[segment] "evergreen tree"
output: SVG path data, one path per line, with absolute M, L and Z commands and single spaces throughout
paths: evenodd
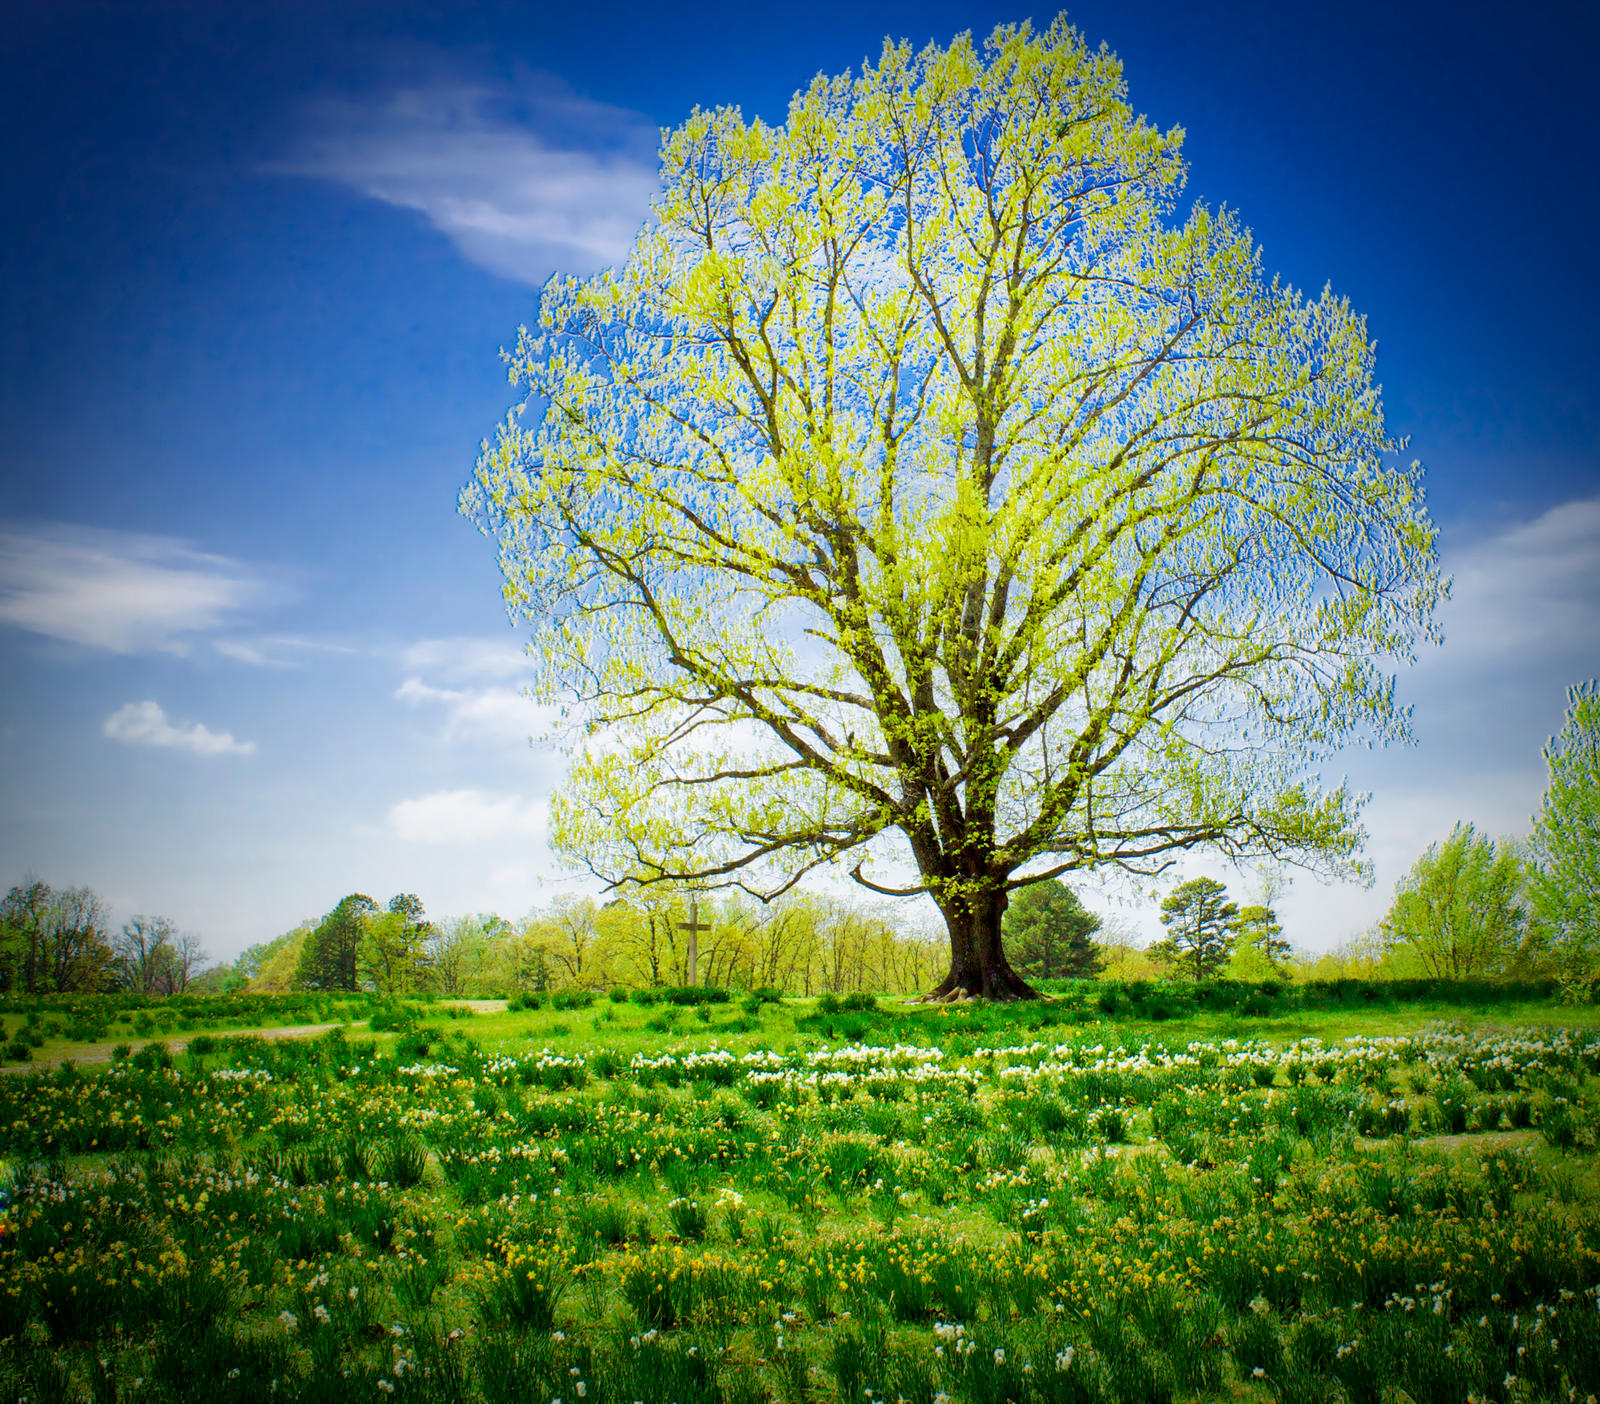
M 1179 885 L 1162 904 L 1161 920 L 1167 931 L 1166 937 L 1151 948 L 1152 954 L 1196 981 L 1215 975 L 1227 961 L 1236 938 L 1239 910 L 1236 904 L 1227 900 L 1225 886 L 1209 878 L 1201 877 Z
M 357 987 L 358 961 L 369 921 L 378 913 L 377 905 L 367 895 L 356 893 L 344 898 L 319 924 L 305 940 L 296 974 L 296 983 L 303 988 L 354 991 Z
M 1092 938 L 1102 925 L 1101 918 L 1084 908 L 1074 891 L 1056 878 L 1023 888 L 1009 904 L 1003 923 L 1005 950 L 1013 968 L 1028 978 L 1094 978 L 1104 965 L 1103 957 Z

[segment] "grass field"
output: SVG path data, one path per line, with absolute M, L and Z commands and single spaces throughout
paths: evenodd
M 114 1063 L 43 1066 L 108 1041 L 45 1037 L 0 1089 L 0 1138 L 14 1197 L 0 1251 L 0 1395 L 50 1399 L 554 1401 L 1150 1401 L 1189 1399 L 1365 1401 L 1566 1400 L 1600 1392 L 1599 1036 L 1593 1012 L 1541 1003 L 1298 1009 L 1273 1018 L 1226 1012 L 1146 1019 L 1136 1004 L 1104 1018 L 1095 1006 L 822 1008 L 812 1001 L 640 1005 L 603 999 L 569 1009 L 328 1007 L 339 1027 L 317 1038 L 269 1040 L 240 1031 L 243 1005 L 175 1032 L 187 1052 L 128 1036 Z

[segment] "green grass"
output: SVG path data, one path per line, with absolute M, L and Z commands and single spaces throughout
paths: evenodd
M 370 1037 L 357 1021 L 317 1040 L 257 1041 L 219 1027 L 213 1051 L 17 1075 L 0 1082 L 0 1144 L 17 1198 L 0 1249 L 0 1395 L 42 1398 L 238 1399 L 621 1400 L 967 1401 L 1436 1400 L 1556 1400 L 1600 1390 L 1600 1050 L 1591 1009 L 1512 1005 L 1302 1009 L 1273 1019 L 1218 1012 L 1149 1023 L 1081 1016 L 1065 1004 L 995 1008 L 880 1003 L 876 1011 L 826 1010 L 813 1001 L 679 1008 L 601 1001 L 587 1008 L 452 1015 L 424 1004 Z

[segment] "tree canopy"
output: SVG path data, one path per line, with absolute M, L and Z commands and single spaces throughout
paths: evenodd
M 308 935 L 302 946 L 294 982 L 304 988 L 351 991 L 358 989 L 362 952 L 371 923 L 380 911 L 373 899 L 361 893 L 347 895 Z
M 498 543 L 508 608 L 534 622 L 544 693 L 601 736 L 579 756 L 554 812 L 555 840 L 612 882 L 735 884 L 766 897 L 837 861 L 874 892 L 931 895 L 949 927 L 951 968 L 935 994 L 1028 995 L 1000 946 L 1009 894 L 1039 879 L 1104 866 L 1151 874 L 1198 845 L 1349 873 L 1360 868 L 1357 804 L 1346 788 L 1318 789 L 1314 766 L 1352 734 L 1405 735 L 1387 666 L 1428 635 L 1440 585 L 1418 469 L 1393 466 L 1364 320 L 1331 291 L 1310 298 L 1264 274 L 1250 232 L 1226 209 L 1171 218 L 1185 177 L 1181 130 L 1157 131 L 1129 107 L 1120 63 L 1059 20 L 916 50 L 893 42 L 857 76 L 817 77 L 776 127 L 726 108 L 698 111 L 664 139 L 655 212 L 620 269 L 550 281 L 509 362 L 524 398 L 485 448 L 461 505 Z
M 114 954 L 108 933 L 109 919 L 105 901 L 86 886 L 55 889 L 31 876 L 11 888 L 0 902 L 0 991 L 38 993 L 95 991 L 115 983 Z

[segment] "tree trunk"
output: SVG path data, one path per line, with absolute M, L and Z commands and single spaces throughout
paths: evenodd
M 1042 996 L 1011 968 L 1002 945 L 1002 920 L 1007 903 L 1006 893 L 986 893 L 969 902 L 952 902 L 943 908 L 951 941 L 951 966 L 944 980 L 923 998 L 925 1002 L 950 1001 L 965 997 L 1005 1001 L 1036 999 Z

